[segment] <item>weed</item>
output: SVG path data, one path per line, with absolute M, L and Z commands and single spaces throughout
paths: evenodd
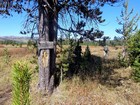
M 10 55 L 7 48 L 5 48 L 3 52 L 4 58 L 4 62 L 7 64 L 9 64 L 10 60 Z

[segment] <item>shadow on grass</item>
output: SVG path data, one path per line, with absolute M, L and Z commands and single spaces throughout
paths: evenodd
M 78 76 L 83 82 L 88 79 L 90 79 L 92 81 L 96 80 L 103 85 L 109 86 L 110 87 L 114 87 L 114 88 L 118 86 L 121 86 L 122 84 L 122 80 L 126 80 L 129 79 L 125 77 L 113 76 L 113 75 L 117 74 L 114 71 L 114 69 L 118 69 L 122 67 L 121 66 L 118 61 L 117 59 L 105 59 L 98 56 L 92 55 L 91 54 L 91 59 L 89 61 L 85 60 L 81 60 L 83 61 L 81 62 L 79 67 L 77 71 L 77 68 L 76 70 L 72 70 L 68 71 L 66 76 L 64 77 L 71 80 L 74 76 Z M 58 86 L 60 81 L 58 81 L 60 76 L 61 75 L 57 76 L 57 86 Z M 72 67 L 75 68 L 77 67 Z
M 102 61 L 102 69 L 100 74 L 97 75 L 99 75 L 98 78 L 95 79 L 98 79 L 101 84 L 104 85 L 111 87 L 115 87 L 114 88 L 118 86 L 121 86 L 122 85 L 122 81 L 130 79 L 126 77 L 122 77 L 115 72 L 114 69 L 117 69 L 122 68 L 122 67 L 117 59 L 102 59 L 101 57 Z

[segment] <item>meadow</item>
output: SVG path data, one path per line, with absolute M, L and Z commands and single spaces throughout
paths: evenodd
M 13 64 L 17 61 L 20 60 L 28 62 L 30 68 L 32 73 L 32 77 L 30 85 L 30 101 L 31 105 L 140 105 L 140 84 L 135 82 L 134 81 L 131 77 L 131 73 L 132 71 L 131 67 L 120 67 L 119 63 L 116 59 L 118 58 L 118 55 L 122 50 L 121 46 L 113 47 L 109 47 L 109 57 L 105 60 L 103 59 L 101 60 L 102 64 L 102 71 L 101 75 L 95 75 L 95 76 L 91 78 L 87 77 L 84 81 L 78 76 L 75 76 L 71 79 L 64 79 L 55 89 L 52 95 L 50 96 L 42 96 L 38 90 L 37 88 L 38 78 L 38 73 L 36 69 L 37 64 L 32 62 L 36 62 L 36 55 L 35 50 L 27 48 L 25 44 L 21 47 L 17 47 L 10 45 L 0 45 L 0 105 L 11 105 L 12 97 L 12 75 L 11 73 Z M 101 58 L 103 58 L 103 47 L 99 46 L 89 46 L 91 53 L 93 56 L 97 56 Z M 4 50 L 7 49 L 7 53 L 8 57 L 6 59 Z M 84 52 L 86 47 L 83 44 L 82 48 L 82 52 Z M 94 63 L 93 66 L 95 66 Z

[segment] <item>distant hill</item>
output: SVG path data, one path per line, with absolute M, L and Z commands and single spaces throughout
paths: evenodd
M 0 41 L 4 41 L 8 40 L 15 41 L 21 43 L 22 42 L 23 43 L 27 43 L 29 39 L 30 40 L 32 38 L 28 37 L 23 37 L 11 36 L 1 36 L 0 39 Z M 37 39 L 36 37 L 35 39 Z

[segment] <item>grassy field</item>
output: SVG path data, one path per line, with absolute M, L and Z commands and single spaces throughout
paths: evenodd
M 121 47 L 113 48 L 115 47 L 109 47 L 109 57 L 107 61 L 102 61 L 103 69 L 102 75 L 99 76 L 97 75 L 91 79 L 87 78 L 87 79 L 83 81 L 77 76 L 74 77 L 70 80 L 64 80 L 54 91 L 54 92 L 51 97 L 47 96 L 43 96 L 38 92 L 37 88 L 38 74 L 35 70 L 36 64 L 30 62 L 34 60 L 35 53 L 24 46 L 22 48 L 10 46 L 0 45 L 0 105 L 11 105 L 12 98 L 11 93 L 12 93 L 11 78 L 12 65 L 17 61 L 20 60 L 26 61 L 28 62 L 32 72 L 33 72 L 32 78 L 30 86 L 30 95 L 31 105 L 140 105 L 140 85 L 139 83 L 135 83 L 130 77 L 131 77 L 131 73 L 132 71 L 130 67 L 126 68 L 117 66 L 119 63 L 111 59 L 117 59 L 117 56 L 120 51 L 121 53 Z M 99 46 L 90 46 L 90 50 L 92 54 L 101 57 L 103 57 L 103 48 Z M 9 54 L 8 63 L 5 63 L 4 53 L 4 49 L 8 49 L 7 50 Z M 82 46 L 83 53 L 86 47 L 87 46 Z

